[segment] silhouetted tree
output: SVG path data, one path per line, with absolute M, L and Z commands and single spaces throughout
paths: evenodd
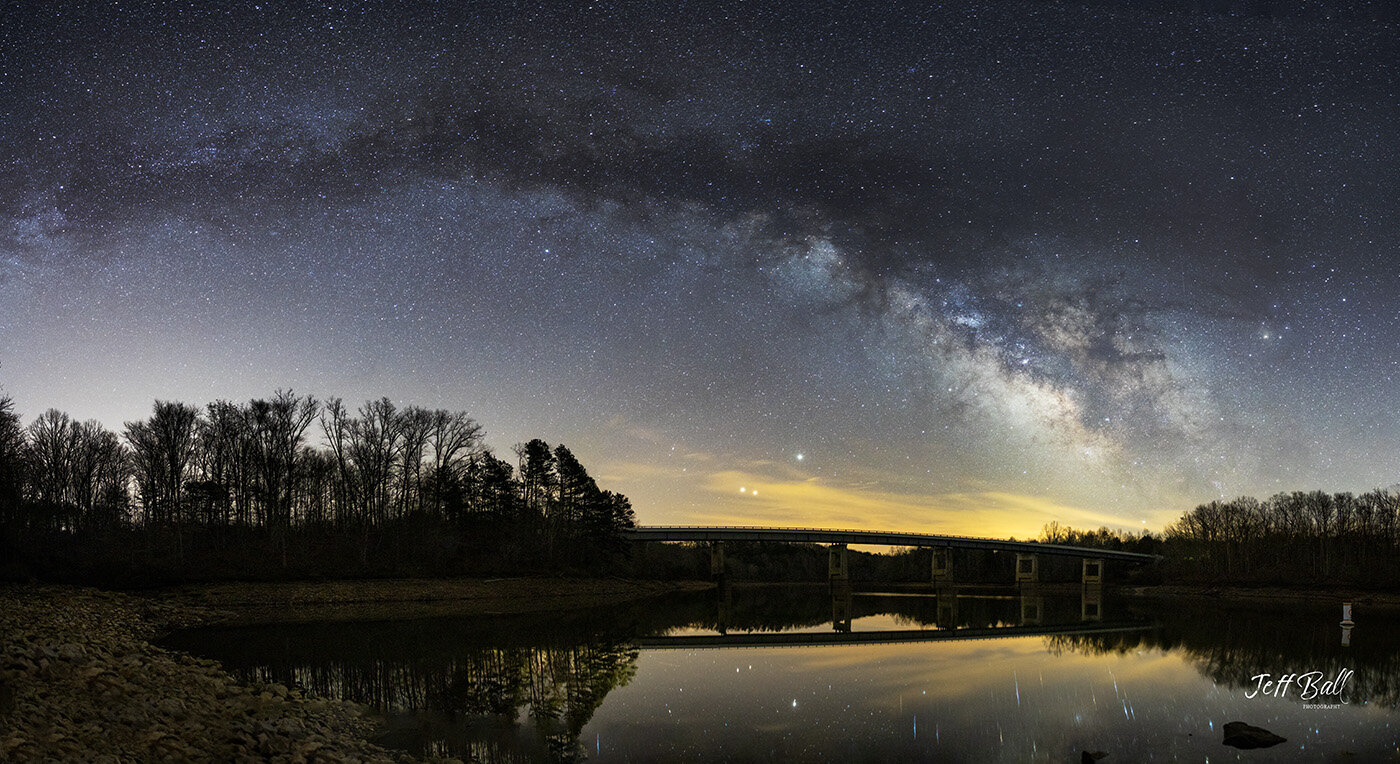
M 465 471 L 468 500 L 464 504 L 464 508 L 473 515 L 499 521 L 517 521 L 521 519 L 522 505 L 520 485 L 515 481 L 513 467 L 507 462 L 498 458 L 488 449 L 483 449 L 472 458 Z M 458 520 L 465 519 L 464 514 L 458 516 Z
M 463 495 L 467 488 L 466 472 L 481 447 L 483 428 L 463 412 L 453 413 L 443 410 L 436 410 L 431 413 L 428 434 L 428 444 L 432 460 L 429 473 L 428 506 L 434 515 L 446 517 L 448 506 L 454 505 L 459 508 L 464 502 Z
M 360 495 L 360 482 L 352 456 L 353 431 L 356 426 L 340 398 L 330 398 L 322 409 L 321 422 L 323 431 L 334 462 L 338 477 L 334 489 L 337 522 L 344 527 L 354 525 L 366 526 L 369 521 L 366 506 Z
M 554 449 L 555 473 L 557 496 L 550 519 L 552 523 L 567 528 L 576 528 L 582 524 L 585 517 L 596 514 L 601 493 L 594 480 L 566 446 L 561 444 Z
M 615 539 L 619 539 L 618 532 L 624 529 L 635 527 L 635 513 L 627 497 L 621 494 L 610 491 L 603 491 L 601 498 L 601 506 L 606 513 L 606 534 Z
M 13 400 L 8 396 L 0 396 L 0 530 L 12 539 L 21 532 L 21 503 L 25 479 L 25 465 L 26 437 L 19 414 L 14 410 Z
M 129 520 L 129 500 L 127 486 L 131 473 L 131 456 L 115 434 L 105 429 L 97 421 L 89 421 L 81 424 L 72 423 L 73 458 L 70 474 L 70 491 L 78 511 L 78 524 L 86 529 L 107 528 L 123 524 Z
M 432 423 L 432 414 L 426 410 L 416 406 L 409 406 L 397 415 L 400 444 L 399 473 L 397 497 L 398 515 L 403 516 L 421 511 L 424 498 L 423 484 L 424 464 Z
M 1180 575 L 1222 577 L 1229 579 L 1287 582 L 1345 580 L 1360 582 L 1379 581 L 1378 573 L 1397 573 L 1396 552 L 1400 550 L 1399 522 L 1400 498 L 1394 492 L 1377 490 L 1356 497 L 1348 492 L 1331 495 L 1320 491 L 1280 493 L 1261 502 L 1251 497 L 1205 503 L 1185 513 L 1165 531 Z
M 262 572 L 266 567 L 247 564 L 274 554 L 289 569 L 298 555 L 341 561 L 357 547 L 360 566 L 422 564 L 423 569 L 439 569 L 449 560 L 467 561 L 460 547 L 473 534 L 471 566 L 481 557 L 532 567 L 600 559 L 570 544 L 603 550 L 633 518 L 626 497 L 603 491 L 570 450 L 535 439 L 516 448 L 520 472 L 482 446 L 482 427 L 464 413 L 396 406 L 387 398 L 367 401 L 353 416 L 336 397 L 321 405 L 311 396 L 280 389 L 273 396 L 241 404 L 219 400 L 200 410 L 179 402 L 156 401 L 149 419 L 127 423 L 122 438 L 93 422 L 80 423 L 53 409 L 23 428 L 9 398 L 0 398 L 0 522 L 8 548 L 20 548 L 23 537 L 44 542 L 26 548 L 80 556 L 101 548 L 102 535 L 130 527 L 145 544 L 122 543 L 131 560 L 146 559 L 178 576 L 215 555 L 238 570 Z M 307 431 L 318 418 L 324 434 L 324 446 L 307 444 Z M 370 548 L 382 553 L 372 565 Z M 173 560 L 165 541 L 173 537 Z
M 196 451 L 196 426 L 198 411 L 193 407 L 182 403 L 157 401 L 149 420 L 126 423 L 126 439 L 131 449 L 134 474 L 145 520 L 157 524 L 172 524 L 178 528 L 186 521 L 184 510 L 184 484 L 189 476 Z
M 305 431 L 318 415 L 319 405 L 312 396 L 299 397 L 289 390 L 280 390 L 269 400 L 255 400 L 250 403 L 249 410 L 258 468 L 262 511 L 262 525 L 270 529 L 281 552 L 283 565 L 286 566 L 286 536 L 292 524 L 292 510 L 298 475 L 297 459 L 300 454 Z
M 547 519 L 554 501 L 558 484 L 555 458 L 548 443 L 539 439 L 534 439 L 524 444 L 517 444 L 514 449 L 519 461 L 519 474 L 524 508 L 534 519 L 541 520 Z

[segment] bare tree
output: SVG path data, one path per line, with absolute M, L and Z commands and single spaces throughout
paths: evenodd
M 397 415 L 400 438 L 400 465 L 399 488 L 397 493 L 398 515 L 403 516 L 422 511 L 424 496 L 423 486 L 424 462 L 432 428 L 432 413 L 418 406 L 408 406 Z
M 26 459 L 32 505 L 32 513 L 36 515 L 32 523 L 39 528 L 53 531 L 72 529 L 76 521 L 77 509 L 71 490 L 76 448 L 74 423 L 67 414 L 54 409 L 48 409 L 31 423 L 28 429 L 28 446 Z
M 129 508 L 127 485 L 131 472 L 130 454 L 115 434 L 107 430 L 96 421 L 91 420 L 81 424 L 72 423 L 73 460 L 70 475 L 70 492 L 78 510 L 79 524 L 91 528 L 111 527 L 127 521 Z
M 343 526 L 354 524 L 366 525 L 369 521 L 359 490 L 359 479 L 354 466 L 352 454 L 353 442 L 352 431 L 357 427 L 340 398 L 329 398 L 322 410 L 321 423 L 327 445 L 330 449 L 338 478 L 335 487 L 336 520 Z
M 292 508 L 296 492 L 297 462 L 303 443 L 305 431 L 318 415 L 319 405 L 313 396 L 298 397 L 291 390 L 278 390 L 270 400 L 254 400 L 249 405 L 250 420 L 252 425 L 252 440 L 256 448 L 263 525 L 271 531 L 281 553 L 283 567 L 287 565 L 287 538 L 292 522 Z
M 27 444 L 25 431 L 22 427 L 19 415 L 15 412 L 12 399 L 8 396 L 0 396 L 0 531 L 8 530 L 15 535 L 21 531 L 21 500 L 25 477 L 24 458 Z
M 438 516 L 445 516 L 444 508 L 450 498 L 465 491 L 465 473 L 472 460 L 481 448 L 483 433 L 482 427 L 464 412 L 451 413 L 445 410 L 434 410 L 431 415 L 428 437 L 428 446 L 431 453 L 430 490 L 429 502 L 432 512 Z
M 131 449 L 135 477 L 145 519 L 148 523 L 181 525 L 185 521 L 183 502 L 185 481 L 189 477 L 196 450 L 196 424 L 199 412 L 193 407 L 182 403 L 157 401 L 152 415 L 148 420 L 126 423 L 126 439 Z

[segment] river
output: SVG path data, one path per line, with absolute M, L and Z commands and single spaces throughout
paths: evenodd
M 822 587 L 736 586 L 714 593 L 679 595 L 625 606 L 537 615 L 199 628 L 171 635 L 163 645 L 219 660 L 241 680 L 279 682 L 373 706 L 385 717 L 386 730 L 376 742 L 411 752 L 498 761 L 842 761 L 1063 762 L 1103 753 L 1105 763 L 1155 760 L 1363 761 L 1395 757 L 1400 745 L 1400 612 L 1358 609 L 1355 628 L 1342 629 L 1340 603 L 1243 605 L 1210 600 L 1133 600 L 1095 589 L 959 590 L 854 593 Z M 1243 750 L 1224 743 L 1224 726 L 1239 720 L 1287 739 L 1264 750 Z

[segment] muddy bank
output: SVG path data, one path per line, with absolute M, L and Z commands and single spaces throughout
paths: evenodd
M 157 610 L 199 614 L 200 623 L 279 623 L 337 620 L 405 619 L 437 616 L 506 615 L 595 607 L 648 598 L 679 591 L 696 591 L 714 588 L 710 582 L 665 582 L 616 579 L 522 578 L 484 579 L 418 579 L 274 583 L 234 583 L 178 587 L 140 594 L 140 598 Z
M 1320 589 L 1316 588 L 1298 589 L 1274 587 L 1161 585 L 1155 586 L 1123 587 L 1120 591 L 1130 596 L 1157 599 L 1207 599 L 1265 603 L 1269 602 L 1288 603 L 1334 604 L 1339 607 L 1344 602 L 1350 602 L 1355 605 L 1390 608 L 1400 608 L 1400 593 L 1388 592 L 1364 592 L 1352 588 Z

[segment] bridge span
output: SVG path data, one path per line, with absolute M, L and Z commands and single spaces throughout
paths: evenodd
M 1012 552 L 1017 554 L 1015 575 L 1017 583 L 1038 581 L 1038 558 L 1043 555 L 1075 557 L 1083 561 L 1083 583 L 1090 584 L 1102 583 L 1105 561 L 1112 560 L 1137 563 L 1152 563 L 1160 560 L 1161 556 L 1138 553 L 1043 543 L 948 535 L 868 530 L 729 526 L 640 526 L 624 530 L 624 536 L 634 541 L 655 542 L 709 542 L 712 552 L 712 574 L 722 575 L 724 570 L 724 542 L 780 542 L 830 545 L 830 578 L 834 581 L 847 581 L 847 544 L 933 548 L 932 575 L 934 581 L 950 580 L 952 573 L 952 550 L 959 549 Z
M 624 531 L 627 536 L 638 541 L 671 542 L 686 541 L 696 542 L 759 541 L 823 544 L 856 544 L 973 549 L 984 549 L 1032 554 L 1057 555 L 1085 558 L 1122 560 L 1148 563 L 1161 559 L 1155 555 L 1023 541 L 1015 541 L 962 536 L 863 530 L 726 526 L 640 526 Z
M 646 649 L 679 649 L 757 647 L 796 647 L 813 645 L 910 643 L 1005 639 L 1032 636 L 1081 635 L 1146 631 L 1156 628 L 1156 624 L 1136 622 L 1117 623 L 982 627 L 970 627 L 946 629 L 910 629 L 877 631 L 785 632 L 745 632 L 721 634 L 663 635 L 633 639 L 633 644 Z

